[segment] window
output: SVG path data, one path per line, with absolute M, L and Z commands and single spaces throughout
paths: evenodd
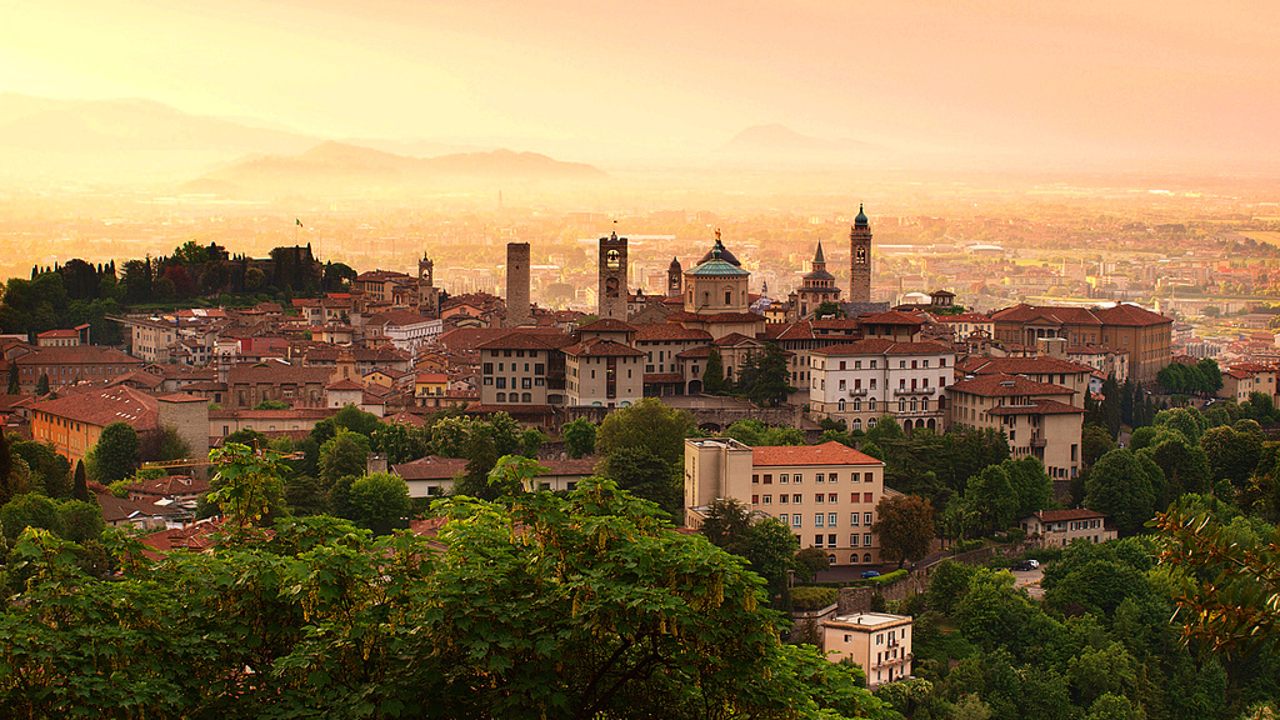
M 850 534 L 850 547 L 858 547 L 859 545 L 858 541 L 859 537 L 857 534 Z
M 785 513 L 778 515 L 779 522 L 785 525 L 789 525 L 789 515 Z M 785 496 L 782 497 L 785 498 Z
M 838 473 L 830 473 L 828 476 L 828 481 L 834 483 L 838 481 Z
M 873 493 L 864 493 L 864 503 L 873 503 Z
M 827 524 L 828 527 L 836 527 L 838 523 L 837 513 L 833 512 L 828 513 Z
M 824 503 L 825 495 L 821 493 L 817 493 L 815 496 L 815 502 L 819 504 Z
M 872 534 L 868 533 L 864 533 L 863 538 L 863 545 L 868 547 L 872 545 Z
M 787 494 L 779 494 L 779 502 L 782 504 L 787 504 L 790 496 Z
M 816 534 L 815 539 L 814 546 L 819 548 L 823 546 L 823 542 L 824 536 L 820 534 Z
M 852 512 L 850 517 L 851 521 L 851 526 L 858 527 L 860 524 L 860 514 L 857 512 Z
M 780 474 L 779 481 L 782 485 L 788 483 L 789 475 L 787 474 Z
M 772 484 L 773 480 L 772 474 L 764 474 L 763 479 L 763 484 Z
M 799 484 L 802 480 L 802 475 L 798 473 L 793 475 L 792 479 L 793 483 Z
M 767 505 L 772 504 L 772 494 L 767 494 L 763 496 L 763 504 Z
M 833 504 L 838 502 L 837 493 L 828 493 L 828 502 Z
M 752 504 L 758 504 L 759 502 L 759 495 L 752 495 L 752 501 L 751 499 Z
M 861 477 L 860 473 L 851 473 L 851 481 L 855 483 L 859 482 Z
M 815 513 L 815 527 L 824 527 L 825 514 L 821 513 Z
M 802 526 L 802 517 L 800 513 L 796 513 L 792 515 L 792 527 L 798 528 Z
M 752 478 L 752 483 L 754 484 L 758 484 L 759 480 L 759 475 L 753 473 Z
M 827 543 L 828 547 L 835 547 L 837 543 L 837 534 L 827 534 Z M 831 563 L 834 563 L 834 557 L 829 559 Z
M 824 481 L 824 475 L 821 473 L 817 473 L 815 477 L 815 481 L 818 483 L 823 483 Z
M 871 512 L 864 512 L 864 524 L 868 526 L 872 525 L 873 521 L 872 519 L 873 515 Z
M 802 501 L 802 494 L 794 494 L 792 497 L 792 502 L 795 504 L 800 504 Z

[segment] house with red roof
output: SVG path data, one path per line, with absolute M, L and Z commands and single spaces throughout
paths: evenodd
M 1105 514 L 1085 508 L 1078 509 L 1042 510 L 1020 521 L 1020 525 L 1029 540 L 1044 548 L 1064 548 L 1078 540 L 1097 544 L 1116 539 L 1118 533 Z
M 1052 480 L 1066 481 L 1076 477 L 1081 469 L 1081 440 L 1084 409 L 1071 403 L 1076 393 L 1072 388 L 1034 381 L 1018 375 L 996 373 L 976 376 L 954 382 L 948 389 L 948 426 L 995 430 L 1005 434 L 1013 458 L 1032 456 L 1040 459 Z
M 886 494 L 895 492 L 884 486 L 884 462 L 835 441 L 811 446 L 767 446 L 751 447 L 730 438 L 686 439 L 684 460 L 686 527 L 699 528 L 711 502 L 718 499 L 734 499 L 748 506 L 752 512 L 771 517 L 791 529 L 802 547 L 825 550 L 832 565 L 871 565 L 883 562 L 877 535 L 871 529 L 877 518 L 877 505 Z

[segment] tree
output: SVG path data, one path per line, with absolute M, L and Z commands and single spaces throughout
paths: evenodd
M 1200 445 L 1206 455 L 1213 478 L 1228 480 L 1237 487 L 1243 487 L 1257 466 L 1261 456 L 1262 444 L 1262 432 L 1241 432 L 1228 425 L 1209 429 L 1200 437 Z
M 380 420 L 374 414 L 361 410 L 354 406 L 349 405 L 340 409 L 332 418 L 336 429 L 345 429 L 363 436 L 370 439 L 381 426 Z
M 1154 513 L 1156 500 L 1163 483 L 1163 475 L 1157 465 L 1147 456 L 1136 454 L 1127 449 L 1116 449 L 1103 456 L 1090 470 L 1085 483 L 1085 506 L 1109 515 L 1121 533 L 1130 534 L 1138 532 Z
M 951 615 L 959 602 L 968 591 L 971 579 L 976 571 L 975 567 L 951 560 L 944 560 L 931 570 L 929 585 L 926 594 L 926 601 L 929 608 L 945 615 Z
M 367 470 L 369 449 L 368 439 L 364 436 L 342 428 L 334 437 L 324 443 L 320 449 L 320 477 L 330 484 L 343 476 L 363 476 Z
M 50 390 L 50 381 L 48 375 L 42 372 L 38 379 L 35 393 L 39 396 L 44 396 L 49 394 Z
M 1104 397 L 1100 409 L 1101 416 L 1107 430 L 1112 438 L 1117 437 L 1121 428 L 1122 414 L 1120 387 L 1112 374 L 1103 384 L 1101 390 Z
M 976 513 L 979 525 L 989 532 L 1002 530 L 1010 526 L 1017 518 L 1019 499 L 1014 490 L 1006 466 L 1002 464 L 985 468 L 976 475 L 969 479 L 964 494 L 964 502 Z
M 102 431 L 92 452 L 94 461 L 93 465 L 96 475 L 95 479 L 103 485 L 132 476 L 138 467 L 139 451 L 139 441 L 136 431 L 128 424 L 121 422 L 115 422 L 106 426 Z
M 18 491 L 13 476 L 13 463 L 9 441 L 2 428 L 0 428 L 0 506 L 10 501 Z
M 739 374 L 738 390 L 754 403 L 760 406 L 775 407 L 785 403 L 789 394 L 797 390 L 788 383 L 790 375 L 786 354 L 778 344 L 770 342 L 766 343 L 763 350 L 748 355 Z
M 13 395 L 21 394 L 21 389 L 19 381 L 19 369 L 16 363 L 10 362 L 8 372 L 8 386 L 7 393 Z
M 74 499 L 64 501 L 58 505 L 59 521 L 62 536 L 69 541 L 83 544 L 91 540 L 96 540 L 102 533 L 105 525 L 101 509 L 97 504 Z
M 1006 470 L 1016 501 L 1016 508 L 1013 517 L 1014 522 L 1050 506 L 1053 498 L 1053 489 L 1052 482 L 1045 470 L 1043 463 L 1032 455 L 1014 460 L 1008 460 L 1001 464 Z
M 351 486 L 348 501 L 352 511 L 351 519 L 358 525 L 369 529 L 376 535 L 385 535 L 394 530 L 408 527 L 411 509 L 408 487 L 405 481 L 398 476 L 387 473 L 375 473 L 358 479 Z
M 529 428 L 520 433 L 520 454 L 530 458 L 536 457 L 539 449 L 547 441 L 547 435 L 537 428 Z
M 167 426 L 163 428 L 156 456 L 160 460 L 180 460 L 189 458 L 191 454 L 191 447 L 175 428 Z
M 69 498 L 72 492 L 70 472 L 71 468 L 66 458 L 58 454 L 51 444 L 32 441 L 18 441 L 9 446 L 11 453 L 25 462 L 31 473 L 31 487 L 42 489 L 45 494 L 55 498 Z
M 1166 427 L 1182 433 L 1190 442 L 1198 443 L 1201 435 L 1208 427 L 1201 413 L 1193 408 L 1173 408 L 1164 410 L 1156 414 L 1152 424 L 1158 427 Z
M 1086 466 L 1091 466 L 1099 458 L 1107 452 L 1115 448 L 1115 443 L 1107 428 L 1094 424 L 1086 424 L 1083 429 L 1081 442 L 1083 459 Z
M 642 447 L 622 447 L 607 455 L 599 471 L 601 476 L 611 479 L 621 488 L 639 497 L 652 501 L 668 513 L 675 520 L 680 520 L 683 501 L 683 488 L 682 479 L 675 466 Z
M 877 519 L 871 530 L 878 535 L 882 554 L 888 560 L 897 561 L 900 569 L 907 560 L 915 562 L 925 557 L 929 552 L 934 534 L 934 509 L 929 500 L 911 495 L 885 496 L 877 506 Z
M 655 398 L 646 398 L 632 406 L 612 411 L 606 416 L 597 433 L 597 450 L 600 454 L 609 455 L 616 449 L 624 447 L 640 447 L 670 463 L 681 462 L 684 452 L 684 438 L 693 436 L 697 430 L 697 425 L 692 415 L 686 411 L 670 408 Z
M 269 445 L 269 441 L 266 435 L 258 431 L 251 428 L 244 428 L 231 433 L 223 438 L 223 443 L 238 443 L 252 448 L 259 449 L 267 448 Z
M 841 319 L 845 317 L 844 311 L 838 303 L 831 301 L 823 301 L 814 311 L 813 316 L 820 319 L 827 318 Z
M 63 519 L 57 503 L 46 496 L 34 493 L 25 493 L 12 498 L 0 508 L 0 525 L 7 539 L 14 540 L 27 527 L 46 529 L 59 536 L 64 533 Z
M 1164 507 L 1183 494 L 1204 492 L 1208 489 L 1213 478 L 1207 454 L 1201 447 L 1191 444 L 1178 432 L 1162 432 L 1153 439 L 1153 444 L 1137 452 L 1151 458 L 1164 474 L 1164 491 L 1157 500 L 1159 506 Z
M 217 470 L 210 482 L 209 502 L 217 506 L 233 533 L 244 535 L 289 513 L 284 499 L 283 470 L 279 457 L 270 451 L 256 452 L 246 446 L 235 443 L 225 443 L 222 447 L 210 451 L 210 461 Z
M 596 437 L 596 425 L 583 418 L 578 418 L 563 425 L 561 430 L 566 452 L 571 458 L 580 458 L 591 454 L 595 451 Z
M 256 410 L 286 410 L 290 408 L 290 404 L 284 401 L 275 399 L 264 399 L 253 408 Z
M 87 480 L 85 466 L 83 461 L 77 461 L 74 474 L 72 498 L 78 500 L 87 501 L 91 498 L 87 487 Z
M 709 394 L 719 394 L 724 392 L 727 388 L 724 372 L 723 360 L 718 348 L 712 347 L 709 352 L 703 374 L 703 392 Z
M 294 474 L 287 477 L 284 482 L 284 498 L 291 514 L 295 516 L 303 516 L 323 514 L 329 511 L 329 503 L 324 483 L 319 479 L 310 475 Z

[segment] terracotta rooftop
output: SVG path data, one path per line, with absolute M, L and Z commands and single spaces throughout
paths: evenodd
M 80 345 L 69 347 L 40 347 L 25 355 L 15 358 L 14 362 L 20 365 L 36 364 L 43 365 L 124 364 L 142 366 L 143 361 L 113 348 L 91 345 Z
M 1027 405 L 1014 405 L 998 406 L 988 410 L 989 414 L 999 416 L 1047 415 L 1066 414 L 1084 414 L 1084 409 L 1054 400 L 1041 399 L 1033 401 Z
M 635 332 L 637 327 L 627 323 L 616 319 L 608 318 L 602 318 L 594 321 L 586 325 L 578 327 L 579 331 L 594 332 Z
M 1144 327 L 1172 323 L 1173 319 L 1132 304 L 1122 303 L 1112 307 L 1095 309 L 1094 313 L 1104 323 L 1110 325 Z
M 1085 508 L 1078 509 L 1041 510 L 1034 515 L 1043 522 L 1057 522 L 1087 519 L 1096 519 L 1101 518 L 1105 519 L 1107 516 L 1103 513 Z
M 753 465 L 758 467 L 779 466 L 854 465 L 883 465 L 882 461 L 835 441 L 830 441 L 819 445 L 805 446 L 758 446 L 753 448 Z
M 465 474 L 468 461 L 461 458 L 448 458 L 431 455 L 409 462 L 392 465 L 392 471 L 406 480 L 447 480 Z
M 647 323 L 634 326 L 636 330 L 635 340 L 639 342 L 648 341 L 696 341 L 711 342 L 711 336 L 706 330 L 686 328 L 678 323 Z
M 325 389 L 331 391 L 364 391 L 364 386 L 349 379 L 343 379 L 327 385 Z
M 504 334 L 477 345 L 477 349 L 490 350 L 523 349 L 521 350 L 547 350 L 560 348 L 565 346 L 569 341 L 569 337 L 558 331 L 551 333 L 539 330 L 516 329 L 518 330 L 507 330 Z
M 811 354 L 832 356 L 881 355 L 920 355 L 953 354 L 953 349 L 948 345 L 935 342 L 897 342 L 880 338 L 871 338 L 848 343 L 839 344 L 812 350 Z
M 1044 374 L 1079 374 L 1092 372 L 1092 367 L 1059 358 L 1046 356 L 1030 357 L 980 357 L 974 356 L 957 363 L 957 368 L 967 374 L 983 375 L 1000 373 L 1019 375 Z
M 441 373 L 429 373 L 423 372 L 415 374 L 415 382 L 431 384 L 436 383 L 447 383 L 449 378 L 447 374 Z
M 925 324 L 926 320 L 915 314 L 893 310 L 883 312 L 859 316 L 858 320 L 863 324 L 920 326 Z
M 124 385 L 119 385 L 102 389 L 84 392 L 74 392 L 55 399 L 32 403 L 30 410 L 34 412 L 47 413 L 54 416 L 99 427 L 104 427 L 114 422 L 123 422 L 138 430 L 152 430 L 158 427 L 158 404 L 155 397 Z
M 963 393 L 988 397 L 1047 395 L 1074 395 L 1073 389 L 1057 385 L 1036 382 L 1017 375 L 993 374 L 958 381 L 947 388 L 950 393 Z
M 563 348 L 565 355 L 575 357 L 644 357 L 646 353 L 626 345 L 610 340 L 598 338 L 583 341 Z

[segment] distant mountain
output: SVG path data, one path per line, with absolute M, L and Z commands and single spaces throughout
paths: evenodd
M 196 181 L 199 187 L 209 187 L 209 183 L 255 195 L 274 195 L 317 192 L 345 195 L 449 188 L 464 189 L 511 184 L 581 182 L 603 179 L 607 174 L 590 165 L 559 161 L 541 154 L 505 150 L 450 154 L 426 158 L 408 157 L 347 143 L 324 142 L 296 155 L 275 155 L 250 157 L 208 174 Z
M 828 139 L 806 135 L 780 124 L 767 124 L 747 128 L 737 134 L 719 150 L 721 160 L 744 163 L 779 163 L 797 165 L 844 165 L 858 162 L 865 155 L 880 155 L 881 148 L 873 144 L 851 139 Z
M 0 166 L 7 166 L 7 175 L 27 171 L 48 177 L 75 180 L 145 180 L 186 177 L 205 168 L 246 154 L 298 152 L 315 144 L 319 139 L 294 132 L 256 127 L 237 121 L 189 114 L 159 103 L 136 99 L 79 101 L 51 99 L 0 93 Z

